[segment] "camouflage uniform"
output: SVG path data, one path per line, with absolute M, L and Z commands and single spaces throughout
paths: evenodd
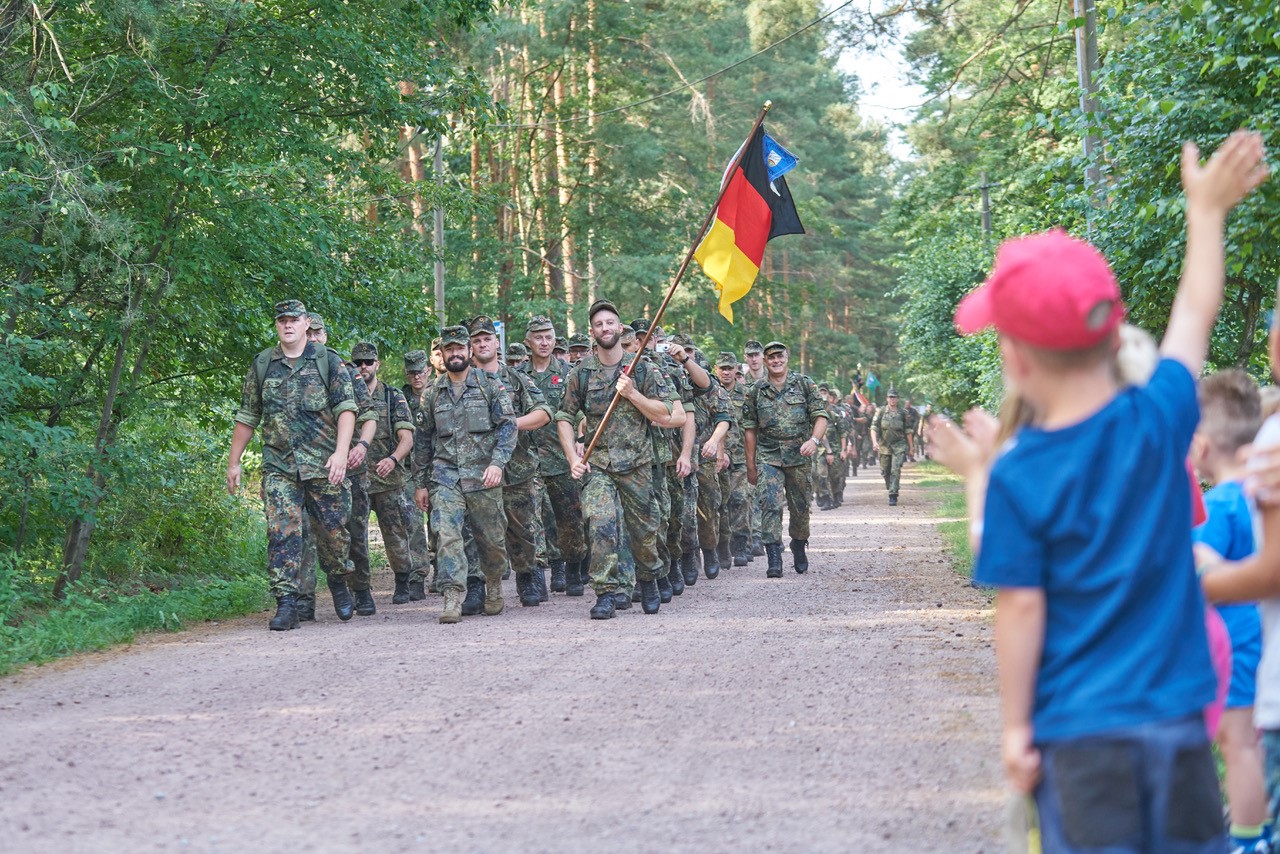
M 827 395 L 828 387 L 824 384 L 818 387 L 819 396 L 825 409 L 825 413 L 828 418 L 828 429 L 819 445 L 818 451 L 812 459 L 813 470 L 814 492 L 819 509 L 826 510 L 834 506 L 834 502 L 831 492 L 831 465 L 828 461 L 828 457 L 833 455 L 833 446 L 830 442 L 834 427 L 827 401 Z
M 696 398 L 694 410 L 696 429 L 695 447 L 698 466 L 696 470 L 697 484 L 697 519 L 698 543 L 704 552 L 717 550 L 720 538 L 719 524 L 720 508 L 722 503 L 717 459 L 706 459 L 700 451 L 720 423 L 732 424 L 732 417 L 727 393 L 716 379 L 712 378 L 710 391 Z M 703 364 L 704 369 L 710 371 L 710 364 Z
M 653 514 L 653 452 L 648 419 L 635 407 L 623 399 L 615 409 L 588 462 L 592 468 L 583 491 L 582 502 L 591 538 L 590 577 L 597 596 L 619 590 L 618 552 L 625 527 L 634 558 L 637 577 L 640 582 L 654 581 L 663 569 L 656 547 L 657 524 Z M 579 413 L 586 415 L 586 435 L 593 435 L 613 399 L 618 375 L 637 358 L 628 352 L 617 365 L 605 367 L 596 356 L 587 356 L 570 372 L 556 420 L 576 424 Z M 668 401 L 668 393 L 660 373 L 644 360 L 637 362 L 632 378 L 638 392 L 651 400 Z
M 891 406 L 887 405 L 879 409 L 872 423 L 879 446 L 881 471 L 891 503 L 896 503 L 899 492 L 901 470 L 907 451 L 907 415 L 900 405 Z
M 726 450 L 730 459 L 730 466 L 719 474 L 721 496 L 720 517 L 722 543 L 728 539 L 729 550 L 738 566 L 750 557 L 749 548 L 751 490 L 746 478 L 746 463 L 742 432 L 742 422 L 746 399 L 746 390 L 743 383 L 737 381 L 731 389 L 726 389 L 732 420 L 730 430 L 726 438 Z M 736 365 L 737 360 L 733 353 L 721 353 L 717 365 Z
M 336 450 L 338 414 L 357 411 L 351 379 L 337 355 L 310 341 L 291 367 L 279 345 L 271 349 L 265 376 L 260 386 L 256 366 L 251 365 L 242 386 L 241 405 L 234 421 L 262 431 L 262 487 L 268 527 L 268 567 L 271 593 L 277 597 L 298 596 L 303 547 L 303 518 L 305 513 L 316 538 L 319 563 L 330 582 L 344 584 L 348 573 L 349 536 L 346 525 L 352 501 L 348 483 L 330 484 L 325 464 Z M 316 361 L 327 359 L 328 384 L 324 382 Z M 301 304 L 297 302 L 298 314 L 306 314 Z
M 487 488 L 482 484 L 485 469 L 491 465 L 505 468 L 516 448 L 517 432 L 512 401 L 500 384 L 476 367 L 467 371 L 461 393 L 455 392 L 447 373 L 426 388 L 417 422 L 414 453 L 414 469 L 417 488 L 429 490 L 431 528 L 438 538 L 437 559 L 441 590 L 464 591 L 468 564 L 463 541 L 463 525 L 469 519 L 479 551 L 479 564 L 487 583 L 499 586 L 506 567 L 506 518 L 501 487 Z M 444 344 L 470 340 L 465 328 L 450 326 L 442 336 Z
M 743 429 L 755 431 L 759 482 L 762 486 L 762 540 L 766 545 L 781 543 L 781 521 L 784 496 L 790 514 L 789 533 L 793 540 L 808 541 L 810 533 L 809 499 L 813 492 L 811 459 L 801 455 L 800 446 L 811 437 L 817 417 L 826 417 L 825 403 L 820 400 L 816 387 L 810 378 L 789 370 L 779 390 L 766 379 L 753 385 L 744 404 Z
M 410 477 L 405 484 L 405 494 L 410 508 L 409 525 L 409 546 L 412 562 L 409 580 L 411 585 L 424 583 L 429 570 L 434 561 L 422 512 L 416 506 L 413 501 L 414 482 Z M 406 372 L 413 371 L 425 371 L 428 367 L 428 357 L 424 350 L 414 350 L 406 353 L 404 359 Z M 411 386 L 407 384 L 401 388 L 409 409 L 412 423 L 416 426 L 418 413 L 421 408 L 421 399 Z

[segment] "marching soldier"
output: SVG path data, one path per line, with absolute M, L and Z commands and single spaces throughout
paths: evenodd
M 720 509 L 720 555 L 723 566 L 731 556 L 734 566 L 746 566 L 750 560 L 750 508 L 752 493 L 746 478 L 746 462 L 741 425 L 746 399 L 745 385 L 738 381 L 738 360 L 732 352 L 721 352 L 717 360 L 717 374 L 728 398 L 732 420 L 726 440 L 726 449 L 729 459 L 729 466 L 719 472 L 722 501 Z
M 422 513 L 413 500 L 414 487 L 412 478 L 408 478 L 405 487 L 405 495 L 410 508 L 409 546 L 412 560 L 407 595 L 402 597 L 398 590 L 393 596 L 392 604 L 402 604 L 408 601 L 419 601 L 425 599 L 426 573 L 434 562 Z M 404 366 L 407 383 L 400 389 L 405 397 L 415 428 L 423 394 L 430 380 L 428 373 L 429 358 L 425 350 L 413 350 L 404 354 Z
M 908 423 L 906 414 L 900 405 L 897 391 L 891 388 L 888 392 L 886 405 L 877 412 L 871 424 L 872 447 L 880 454 L 881 473 L 887 489 L 889 506 L 896 506 L 899 494 L 901 469 L 909 448 Z

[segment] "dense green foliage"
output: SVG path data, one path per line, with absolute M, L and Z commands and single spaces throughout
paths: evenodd
M 995 184 L 993 240 L 1057 225 L 1093 240 L 1109 257 L 1122 285 L 1131 320 L 1158 335 L 1163 329 L 1180 271 L 1184 229 L 1177 167 L 1182 140 L 1195 140 L 1207 153 L 1237 126 L 1260 129 L 1273 149 L 1280 145 L 1276 124 L 1280 101 L 1280 18 L 1271 2 L 1100 3 L 1098 111 L 1085 115 L 1079 107 L 1073 21 L 1063 15 L 1071 5 L 1039 0 L 1009 6 L 964 0 L 921 16 L 923 27 L 912 38 L 910 52 L 918 78 L 936 98 L 920 112 L 910 131 L 922 159 L 898 201 L 890 226 L 910 247 L 900 260 L 900 292 L 905 300 L 903 346 L 913 378 L 948 409 L 999 402 L 999 367 L 990 339 L 960 342 L 950 323 L 956 301 L 989 270 L 993 246 L 982 238 L 977 200 L 983 173 Z M 1234 215 L 1228 229 L 1228 283 L 1223 315 L 1214 337 L 1209 367 L 1239 364 L 1262 370 L 1263 309 L 1271 305 L 1280 261 L 1280 191 L 1273 181 Z M 1082 137 L 1091 128 L 1105 143 L 1097 164 L 1104 183 L 1095 206 L 1085 182 Z

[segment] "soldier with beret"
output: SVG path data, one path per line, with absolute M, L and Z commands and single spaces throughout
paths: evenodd
M 747 475 L 749 482 L 763 484 L 762 509 L 762 537 L 768 561 L 767 577 L 782 577 L 781 520 L 784 497 L 789 511 L 790 545 L 797 574 L 808 570 L 806 548 L 810 532 L 810 497 L 813 493 L 811 460 L 818 451 L 827 428 L 826 408 L 812 380 L 802 374 L 788 370 L 788 349 L 781 341 L 772 341 L 763 348 L 767 377 L 752 386 L 744 406 L 743 426 L 745 433 Z
M 327 577 L 338 617 L 348 621 L 354 610 L 347 584 L 349 537 L 345 526 L 350 509 L 350 490 L 346 483 L 347 460 L 358 411 L 350 378 L 336 355 L 308 340 L 306 307 L 299 300 L 285 300 L 275 305 L 277 345 L 260 353 L 246 373 L 230 451 L 226 480 L 230 494 L 237 492 L 242 478 L 241 456 L 259 425 L 263 435 L 263 496 L 268 525 L 268 556 L 271 591 L 277 601 L 277 609 L 268 626 L 275 631 L 298 627 L 297 598 L 302 552 L 302 517 L 305 512 L 316 540 L 320 565 Z
M 516 446 L 504 470 L 503 503 L 506 520 L 506 547 L 508 559 L 515 573 L 517 593 L 523 607 L 532 607 L 547 599 L 546 579 L 536 560 L 536 544 L 531 522 L 540 512 L 534 481 L 538 472 L 538 456 L 533 440 L 533 431 L 551 423 L 553 413 L 539 387 L 526 375 L 500 362 L 498 358 L 498 339 L 492 318 L 482 315 L 473 319 L 469 325 L 473 363 L 495 381 L 510 396 L 518 430 Z
M 367 548 L 367 534 L 370 510 L 376 513 L 395 582 L 393 598 L 408 601 L 410 574 L 415 569 L 409 542 L 413 510 L 406 499 L 405 488 L 408 481 L 414 437 L 414 422 L 407 401 L 399 389 L 380 381 L 378 374 L 381 364 L 377 348 L 372 342 L 359 342 L 352 349 L 352 361 L 367 387 L 377 415 L 375 437 L 368 447 L 367 502 L 357 509 L 353 504 L 352 523 L 365 533 L 363 554 L 352 553 L 353 572 L 352 581 L 357 615 L 372 615 L 376 611 L 370 589 L 370 572 Z
M 462 616 L 462 595 L 468 580 L 462 527 L 469 519 L 479 552 L 479 563 L 485 581 L 483 614 L 498 615 L 505 607 L 500 583 L 507 564 L 505 531 L 507 523 L 502 497 L 503 471 L 516 447 L 517 431 L 511 398 L 498 382 L 470 363 L 470 333 L 464 325 L 442 329 L 441 348 L 446 373 L 426 388 L 416 427 L 414 447 L 415 497 L 420 508 L 431 513 L 431 527 L 438 537 L 437 562 L 444 602 L 440 623 L 458 623 Z
M 746 566 L 750 561 L 750 508 L 752 493 L 746 478 L 746 461 L 741 424 L 746 400 L 745 384 L 738 380 L 738 359 L 733 352 L 720 352 L 717 361 L 717 374 L 729 401 L 732 420 L 726 439 L 726 450 L 731 464 L 719 472 L 721 497 L 720 516 L 720 557 L 723 566 L 730 558 L 735 566 Z
M 413 567 L 410 572 L 407 597 L 393 595 L 392 604 L 401 604 L 406 601 L 419 601 L 425 599 L 426 576 L 434 562 L 422 511 L 417 507 L 413 497 L 414 487 L 412 478 L 408 478 L 405 487 L 405 495 L 410 507 L 409 545 Z M 416 431 L 417 415 L 421 407 L 422 396 L 430 380 L 428 353 L 423 350 L 411 350 L 404 354 L 404 369 L 407 382 L 401 389 L 408 405 L 412 420 Z
M 634 560 L 642 607 L 646 614 L 658 613 L 661 602 L 656 578 L 663 570 L 656 548 L 657 525 L 652 512 L 653 451 L 648 431 L 650 421 L 664 421 L 671 412 L 661 375 L 645 362 L 619 347 L 622 326 L 616 309 L 608 300 L 598 300 L 589 308 L 589 321 L 598 352 L 583 359 L 570 374 L 556 419 L 561 445 L 575 480 L 590 474 L 583 489 L 583 507 L 591 535 L 591 581 L 598 600 L 591 610 L 592 619 L 612 619 L 618 606 L 630 607 L 630 598 L 619 592 L 617 553 L 625 526 Z M 586 435 L 594 435 L 617 391 L 620 399 L 588 461 L 581 458 L 576 446 L 576 425 L 579 414 L 585 415 Z

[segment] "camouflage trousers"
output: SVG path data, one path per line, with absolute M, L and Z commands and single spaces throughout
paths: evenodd
M 413 499 L 413 488 L 411 484 L 405 488 L 405 499 L 409 513 L 409 532 L 408 541 L 412 564 L 409 576 L 409 581 L 425 581 L 429 575 L 433 559 L 422 512 L 415 505 Z
M 750 490 L 751 530 L 752 537 L 762 537 L 763 503 L 763 482 L 761 478 L 754 487 L 747 485 Z
M 758 484 L 762 487 L 762 542 L 766 544 L 781 543 L 781 526 L 784 498 L 789 514 L 789 534 L 792 539 L 808 541 L 810 533 L 810 497 L 813 493 L 812 465 L 807 463 L 797 466 L 784 467 L 760 463 Z
M 729 468 L 719 473 L 721 500 L 719 511 L 721 540 L 735 535 L 749 536 L 751 523 L 750 506 L 750 486 L 747 482 L 745 464 L 732 464 Z
M 899 492 L 901 470 L 905 460 L 907 447 L 905 442 L 897 443 L 882 443 L 880 445 L 880 458 L 881 474 L 885 481 L 886 487 L 891 496 L 897 496 Z
M 268 570 L 271 594 L 276 597 L 301 594 L 300 580 L 307 533 L 314 540 L 317 560 L 327 577 L 334 580 L 344 580 L 351 569 L 348 560 L 350 538 L 346 525 L 351 509 L 351 491 L 346 483 L 335 485 L 324 479 L 300 480 L 296 477 L 268 471 L 263 473 L 263 499 L 268 532 Z M 314 595 L 314 574 L 310 591 Z
M 350 544 L 349 549 L 349 560 L 352 567 L 350 581 L 354 585 L 363 579 L 364 586 L 355 589 L 367 589 L 370 576 L 368 553 L 368 519 L 370 512 L 370 500 L 368 492 L 368 479 L 366 470 L 362 469 L 356 474 L 348 477 L 351 495 L 351 507 L 347 523 Z
M 535 550 L 538 567 L 548 566 L 552 562 L 560 559 L 557 530 L 553 509 L 543 480 L 539 475 L 533 479 L 536 503 L 538 511 L 530 522 L 535 541 Z
M 698 519 L 698 474 L 696 470 L 682 480 L 683 498 L 681 520 L 681 532 L 680 543 L 682 552 L 695 551 L 700 547 Z
M 506 552 L 512 569 L 517 572 L 528 572 L 533 570 L 537 564 L 536 542 L 533 527 L 535 520 L 540 525 L 539 506 L 533 478 L 522 483 L 506 485 L 502 488 L 504 509 L 506 518 Z
M 817 501 L 824 505 L 829 505 L 833 502 L 830 487 L 831 480 L 830 471 L 832 466 L 828 462 L 825 454 L 820 449 L 813 459 L 813 478 Z
M 468 572 L 468 559 L 463 532 L 464 527 L 469 521 L 478 555 L 478 568 L 487 582 L 499 583 L 506 568 L 506 536 L 507 521 L 503 504 L 503 489 L 499 487 L 464 493 L 458 487 L 432 483 L 430 490 L 430 526 L 438 536 L 437 563 L 440 590 L 465 591 Z
M 833 499 L 839 504 L 843 499 L 848 467 L 848 461 L 843 459 L 837 454 L 833 463 L 829 466 L 830 482 L 830 492 Z
M 668 467 L 663 463 L 654 464 L 653 514 L 657 522 L 656 546 L 659 560 L 665 568 L 669 565 L 672 559 L 669 546 L 669 534 L 671 511 L 671 493 L 667 475 Z
M 585 524 L 582 500 L 582 486 L 567 474 L 543 477 L 549 503 L 553 513 L 557 547 L 559 559 L 571 562 L 582 560 L 586 557 Z
M 702 459 L 696 474 L 698 490 L 696 513 L 697 517 L 698 543 L 702 549 L 716 549 L 719 539 L 719 517 L 721 501 L 720 486 L 716 460 L 708 460 Z
M 353 496 L 353 508 L 351 516 L 352 540 L 352 562 L 354 566 L 351 582 L 352 590 L 370 590 L 371 577 L 368 556 L 368 537 L 369 515 L 371 510 L 376 513 L 389 564 L 395 575 L 410 574 L 415 567 L 410 547 L 411 508 L 406 500 L 404 490 L 400 488 L 365 495 L 358 508 Z M 360 542 L 361 554 L 356 556 L 356 529 L 361 533 Z
M 684 490 L 683 479 L 677 476 L 675 464 L 665 465 L 665 481 L 667 489 L 667 542 L 668 562 L 678 559 L 683 552 L 682 538 L 684 513 Z
M 642 466 L 627 472 L 594 471 L 589 476 L 582 495 L 582 506 L 588 525 L 591 544 L 590 572 L 592 587 L 597 595 L 619 589 L 618 554 L 624 546 L 623 533 L 624 529 L 638 581 L 649 581 L 665 570 L 658 559 L 656 544 L 657 523 L 652 513 L 653 489 L 653 472 L 651 466 Z

